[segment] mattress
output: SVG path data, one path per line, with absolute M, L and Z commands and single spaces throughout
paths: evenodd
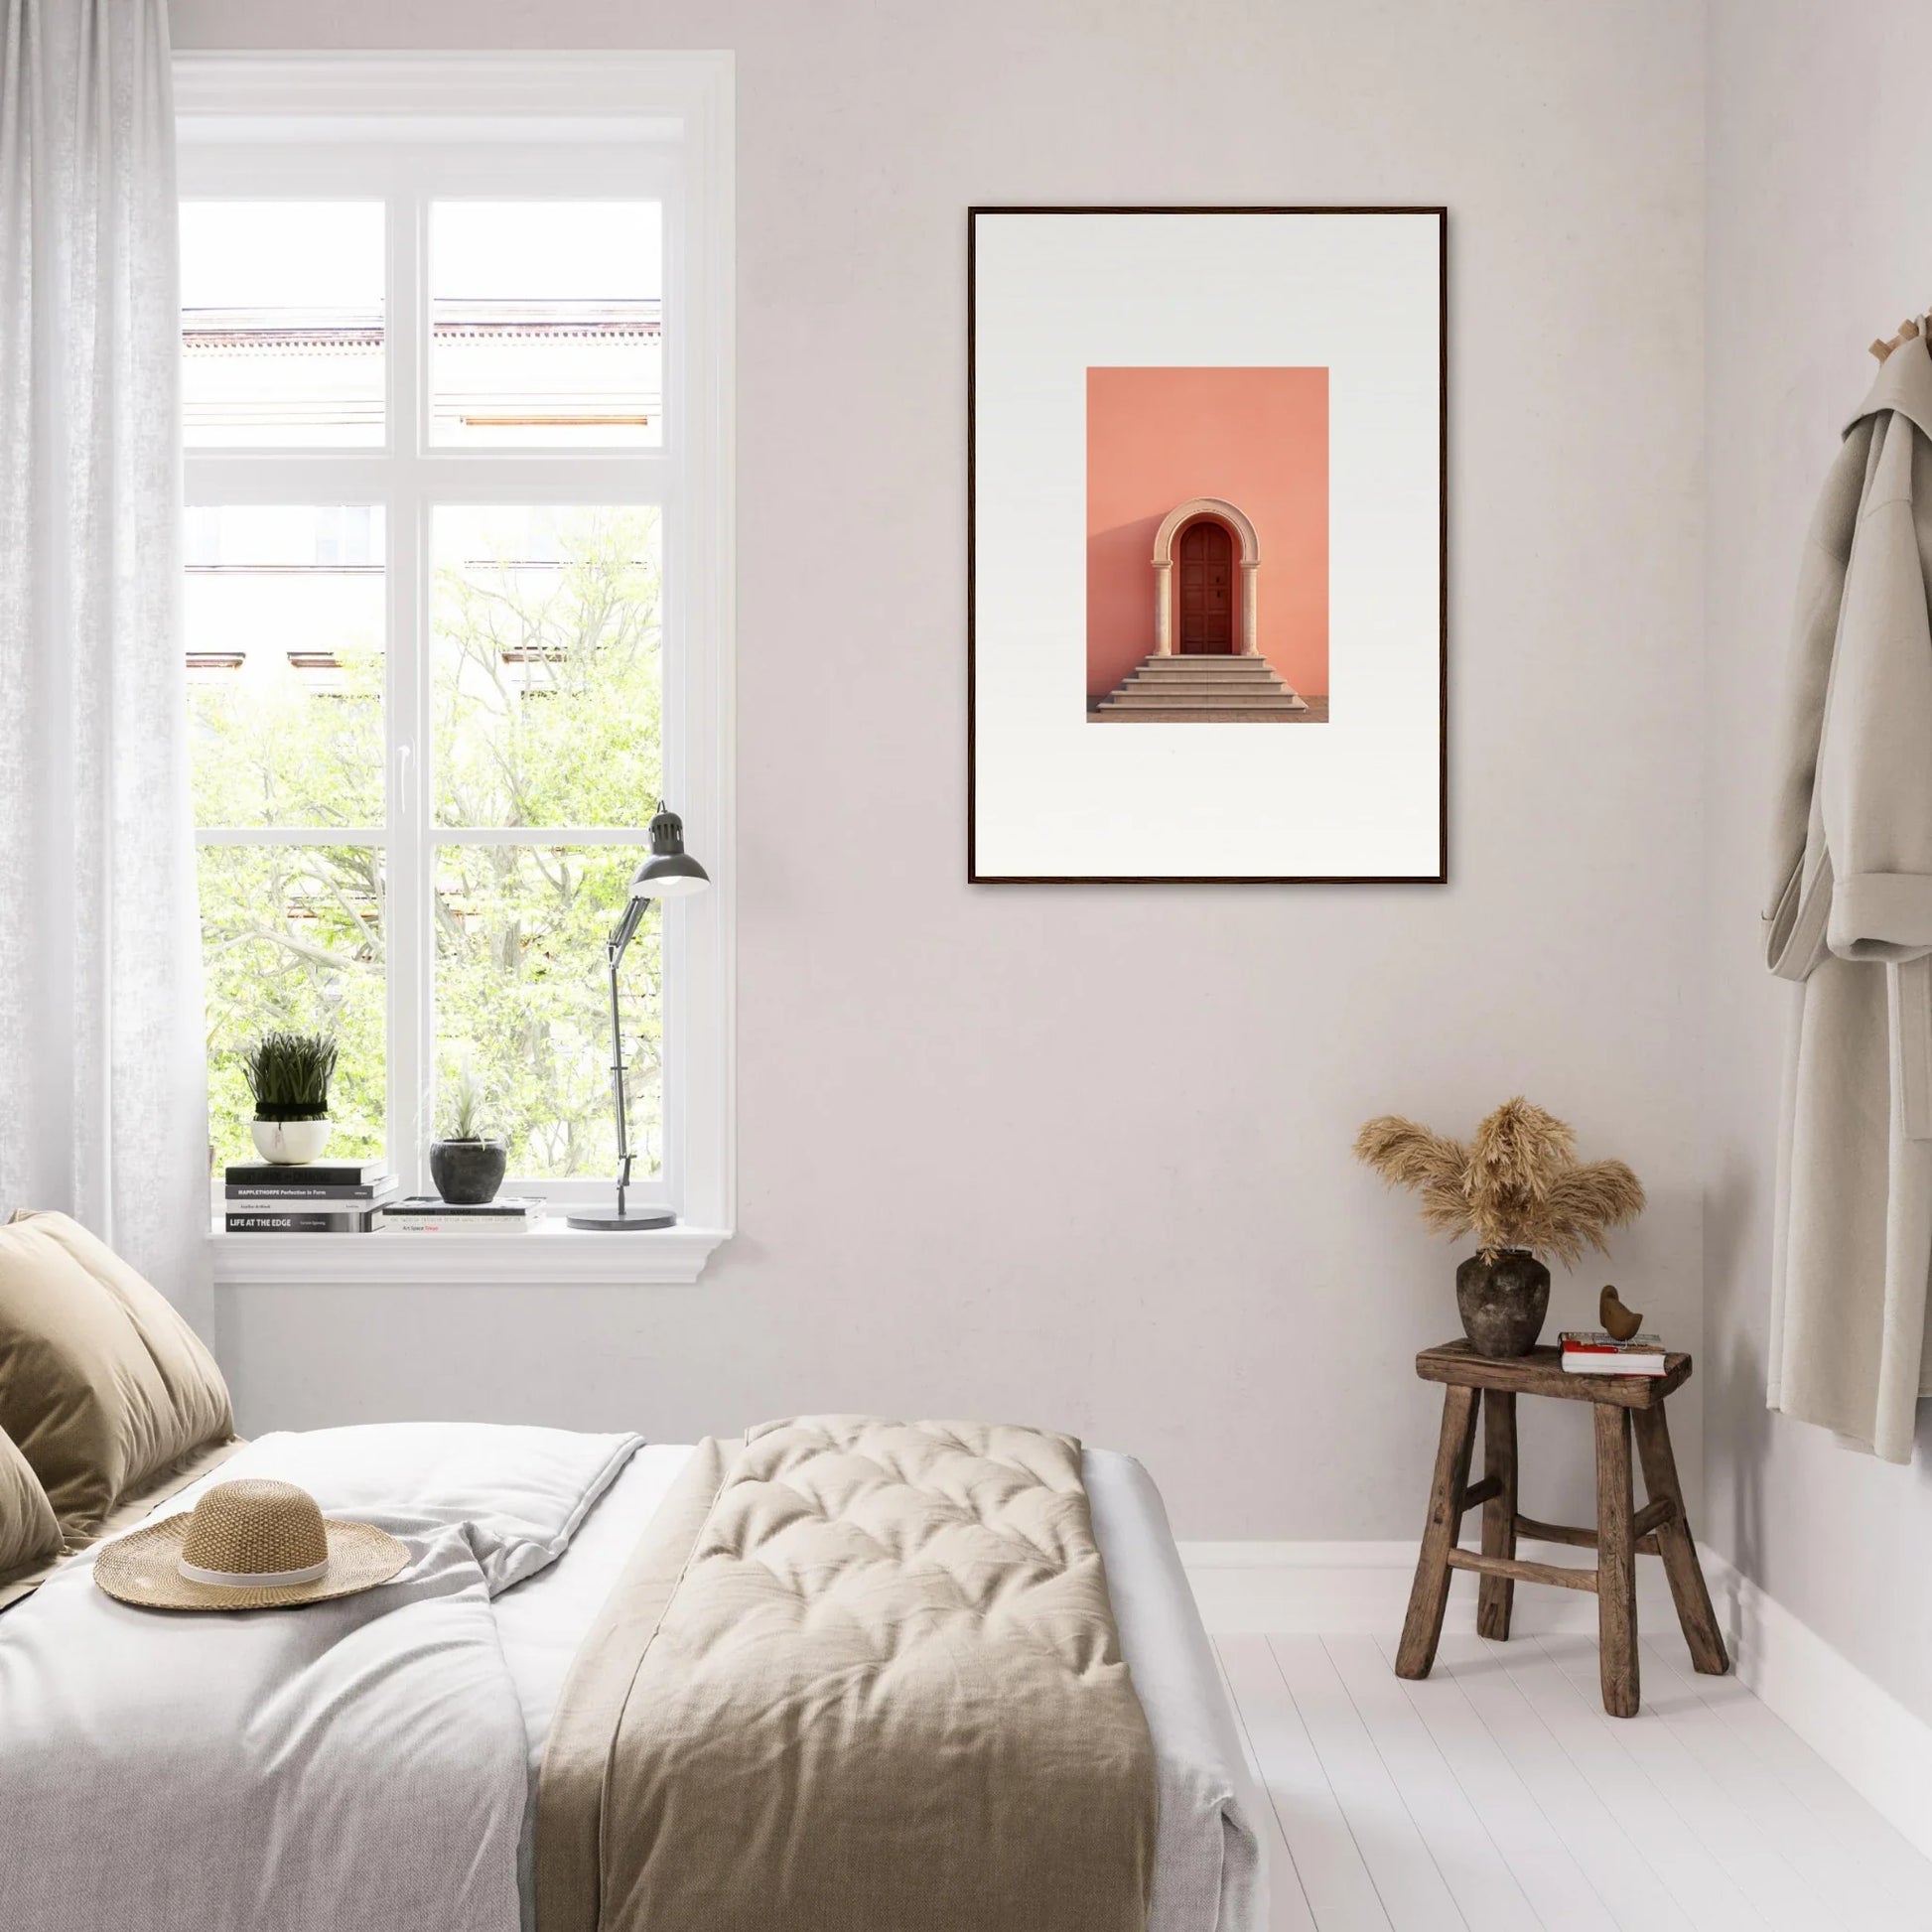
M 1266 1921 L 1265 1875 L 1255 1821 L 1263 1814 L 1247 1773 L 1233 1719 L 1155 1485 L 1137 1460 L 1117 1453 L 1086 1449 L 1083 1470 L 1124 1655 L 1145 1711 L 1156 1756 L 1161 1800 L 1150 1932 L 1260 1932 Z M 499 1638 L 523 1713 L 528 1740 L 529 1790 L 523 1838 L 525 1924 L 530 1924 L 528 1869 L 537 1776 L 552 1718 L 575 1654 L 644 1528 L 691 1451 L 687 1446 L 651 1445 L 640 1449 L 584 1520 L 566 1553 L 548 1569 L 493 1600 Z

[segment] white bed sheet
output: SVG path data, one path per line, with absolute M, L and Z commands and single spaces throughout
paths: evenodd
M 1116 1452 L 1086 1449 L 1084 1473 L 1124 1654 L 1146 1713 L 1156 1755 L 1161 1800 L 1150 1932 L 1261 1932 L 1267 1921 L 1265 1865 L 1256 1821 L 1264 1814 L 1245 1765 L 1233 1717 L 1155 1485 L 1138 1461 Z M 529 1741 L 530 1804 L 526 1811 L 522 1856 L 525 1925 L 531 1924 L 528 1863 L 537 1774 L 553 1715 L 574 1655 L 644 1528 L 691 1451 L 688 1446 L 650 1445 L 640 1449 L 585 1519 L 565 1555 L 536 1577 L 496 1597 L 492 1605 L 505 1658 L 522 1708 Z

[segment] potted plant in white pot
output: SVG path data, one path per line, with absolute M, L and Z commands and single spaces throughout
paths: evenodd
M 328 1117 L 329 1084 L 337 1064 L 338 1046 L 330 1035 L 271 1032 L 258 1038 L 243 1054 L 243 1071 L 256 1104 L 251 1134 L 263 1160 L 280 1165 L 303 1165 L 319 1159 L 328 1144 L 332 1124 Z
M 452 1205 L 482 1206 L 494 1199 L 506 1173 L 508 1144 L 488 1130 L 484 1116 L 484 1095 L 466 1066 L 454 1085 L 446 1118 L 447 1134 L 430 1145 L 429 1162 L 432 1178 L 441 1198 Z

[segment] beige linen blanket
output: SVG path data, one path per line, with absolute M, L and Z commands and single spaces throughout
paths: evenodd
M 579 1654 L 552 1728 L 538 1794 L 535 1875 L 539 1932 L 1140 1932 L 1147 1924 L 1157 1819 L 1156 1768 L 1146 1722 L 1123 1661 L 1081 1476 L 1080 1447 L 1069 1438 L 1018 1428 L 823 1417 L 766 1425 L 738 1446 L 708 1443 L 694 1455 Z

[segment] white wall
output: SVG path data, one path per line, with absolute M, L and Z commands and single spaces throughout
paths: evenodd
M 1709 338 L 1710 513 L 1706 889 L 1709 1016 L 1705 1048 L 1707 1160 L 1711 1182 L 1706 1214 L 1708 1501 L 1703 1532 L 1744 1571 L 1918 1715 L 1932 1722 L 1932 1647 L 1924 1640 L 1932 1587 L 1932 1412 L 1921 1410 L 1920 1456 L 1906 1469 L 1840 1449 L 1826 1433 L 1763 1411 L 1771 1211 L 1780 1062 L 1790 989 L 1764 974 L 1758 938 L 1772 749 L 1800 540 L 1841 430 L 1875 372 L 1864 345 L 1932 302 L 1932 121 L 1924 78 L 1932 69 L 1932 14 L 1903 0 L 1714 0 L 1710 45 Z
M 808 1407 L 1037 1419 L 1141 1453 L 1190 1537 L 1391 1537 L 1418 1533 L 1437 1417 L 1412 1352 L 1454 1331 L 1450 1252 L 1347 1159 L 1358 1120 L 1393 1107 L 1456 1129 L 1519 1089 L 1577 1121 L 1586 1151 L 1627 1157 L 1651 1184 L 1653 1208 L 1613 1261 L 1560 1282 L 1551 1324 L 1582 1319 L 1612 1277 L 1674 1336 L 1698 1339 L 1702 1228 L 1696 1172 L 1703 48 L 1699 13 L 1672 0 L 1379 0 L 1261 5 L 1254 0 L 993 0 L 800 6 L 793 0 L 175 0 L 180 47 L 729 46 L 741 59 L 741 1235 L 694 1290 L 230 1289 L 219 1339 L 249 1430 L 382 1416 L 464 1414 L 630 1426 L 670 1439 Z M 1448 889 L 967 889 L 964 883 L 964 210 L 970 203 L 1445 203 L 1451 208 L 1451 882 Z M 1581 1418 L 1528 1417 L 1537 1513 L 1585 1508 Z M 1679 1403 L 1687 1479 L 1699 1479 L 1694 1405 Z

